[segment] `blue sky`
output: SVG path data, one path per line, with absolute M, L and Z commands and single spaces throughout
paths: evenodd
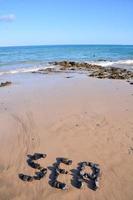
M 52 44 L 133 44 L 133 0 L 0 0 L 0 46 L 19 45 L 29 45 Z

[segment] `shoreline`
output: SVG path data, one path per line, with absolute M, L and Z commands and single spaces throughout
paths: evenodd
M 111 61 L 111 60 L 102 59 L 94 60 L 75 60 L 75 61 L 70 59 L 66 60 L 60 59 L 57 61 L 37 61 L 31 62 L 26 61 L 15 63 L 10 63 L 2 66 L 1 64 L 0 69 L 0 76 L 5 75 L 21 73 L 36 72 L 42 71 L 46 69 L 46 71 L 50 71 L 48 70 L 54 68 L 61 69 L 63 71 L 69 70 L 72 71 L 71 68 L 73 68 L 73 70 L 80 70 L 78 71 L 84 70 L 92 73 L 93 76 L 100 78 L 100 76 L 99 73 L 101 74 L 102 72 L 102 76 L 101 78 L 110 78 L 112 77 L 107 76 L 107 73 L 116 73 L 116 75 L 117 75 L 124 72 L 124 76 L 125 76 L 127 71 L 129 73 L 126 75 L 133 77 L 133 75 L 131 75 L 133 72 L 133 61 L 132 59 L 128 59 L 124 60 L 125 59 Z M 125 79 L 125 77 L 116 77 L 118 76 L 114 77 L 113 78 L 122 79 L 122 78 Z M 113 71 L 111 72 L 112 69 L 116 69 L 116 71 Z M 57 71 L 56 69 L 52 71 L 58 72 Z
M 133 72 L 131 67 L 131 70 L 127 70 L 126 68 L 115 67 L 109 66 L 104 66 L 96 64 L 94 64 L 86 62 L 82 62 L 68 61 L 65 60 L 63 61 L 48 62 L 46 66 L 42 68 L 41 66 L 34 69 L 33 68 L 29 68 L 25 69 L 23 68 L 11 70 L 10 71 L 0 72 L 0 79 L 3 77 L 7 75 L 14 74 L 32 73 L 37 74 L 37 73 L 44 74 L 48 74 L 53 73 L 51 74 L 58 73 L 83 73 L 87 75 L 88 76 L 100 79 L 112 79 L 125 80 L 131 84 L 132 86 L 133 82 Z M 11 82 L 6 80 L 6 82 L 2 82 L 0 83 L 0 87 L 7 85 L 9 85 L 5 83 Z

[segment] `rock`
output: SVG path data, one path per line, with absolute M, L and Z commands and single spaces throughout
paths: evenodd
M 96 71 L 92 71 L 92 74 L 91 72 L 90 76 L 100 78 L 116 79 L 127 79 L 132 78 L 133 73 L 129 71 L 125 70 L 127 69 L 116 68 L 110 67 L 112 68 L 107 68 L 101 67 L 103 68 L 97 68 L 97 69 Z
M 71 67 L 71 68 L 69 69 L 73 71 L 77 69 Z
M 72 76 L 68 76 L 65 78 L 72 78 Z
M 96 61 L 108 61 L 104 59 L 103 59 L 99 59 Z
M 133 72 L 126 69 L 119 68 L 113 67 L 105 67 L 98 65 L 88 63 L 84 62 L 65 61 L 61 61 L 57 62 L 57 61 L 52 63 L 53 65 L 57 65 L 60 66 L 60 70 L 62 71 L 71 70 L 85 71 L 89 71 L 89 76 L 99 78 L 118 79 L 129 79 L 127 80 L 133 79 Z M 133 84 L 131 81 L 130 84 Z
M 75 62 L 72 62 L 72 61 L 68 63 L 72 66 L 76 65 L 75 64 Z
M 51 67 L 48 68 L 40 69 L 36 71 L 32 71 L 32 73 L 37 73 L 44 74 L 48 74 L 50 72 L 55 72 L 55 69 L 53 68 L 49 68 Z
M 83 63 L 71 61 L 70 62 L 68 61 L 58 61 L 60 62 L 55 62 L 51 63 L 54 65 L 58 65 L 61 66 L 61 70 L 70 69 L 70 68 L 73 69 L 79 69 L 79 67 L 81 71 L 81 69 L 85 69 L 90 68 L 88 69 L 92 68 L 101 67 L 99 65 L 95 65 L 87 63 L 84 63 L 83 61 Z
M 53 68 L 48 68 L 44 69 L 39 69 L 38 72 L 52 72 L 53 70 Z
M 8 81 L 4 82 L 1 82 L 0 87 L 2 87 L 7 86 L 12 84 L 12 82 Z

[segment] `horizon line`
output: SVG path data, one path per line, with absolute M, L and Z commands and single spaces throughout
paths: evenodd
M 132 46 L 133 44 L 116 44 L 118 43 L 114 44 L 115 43 L 112 44 L 108 43 L 110 44 L 105 43 L 107 44 L 100 43 L 96 44 L 97 43 L 91 44 L 84 44 L 80 43 L 78 44 L 32 44 L 34 45 L 31 44 L 27 45 L 29 44 L 25 45 L 27 44 L 23 45 L 8 45 L 0 46 L 0 48 L 7 47 L 24 47 L 39 46 L 78 46 L 79 45 L 84 46 L 93 45 L 91 46 L 95 45 L 93 46 L 98 45 L 106 45 L 104 46 L 108 45 L 121 46 Z

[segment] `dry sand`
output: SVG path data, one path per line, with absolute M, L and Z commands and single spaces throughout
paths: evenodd
M 73 78 L 66 79 L 67 74 L 45 75 L 34 74 L 32 75 L 29 74 L 25 75 L 17 75 L 1 78 L 1 81 L 11 80 L 13 83 L 10 87 L 5 87 L 0 89 L 0 183 L 0 200 L 55 200 L 119 200 L 132 200 L 133 198 L 133 104 L 133 87 L 124 81 L 108 80 L 99 80 L 94 78 L 90 78 L 82 74 L 69 74 Z M 100 164 L 102 174 L 100 180 L 100 188 L 96 191 L 89 189 L 85 183 L 83 190 L 77 189 L 71 184 L 72 175 L 60 175 L 61 179 L 70 186 L 68 191 L 62 191 L 53 188 L 48 184 L 49 180 L 50 170 L 48 170 L 47 177 L 41 180 L 29 183 L 21 181 L 18 177 L 19 172 L 33 175 L 35 170 L 29 167 L 26 162 L 26 155 L 35 153 L 33 152 L 42 152 L 47 154 L 47 158 L 38 162 L 45 167 L 52 166 L 57 157 L 67 157 L 73 160 L 73 164 L 68 169 L 75 169 L 79 161 L 91 161 Z

